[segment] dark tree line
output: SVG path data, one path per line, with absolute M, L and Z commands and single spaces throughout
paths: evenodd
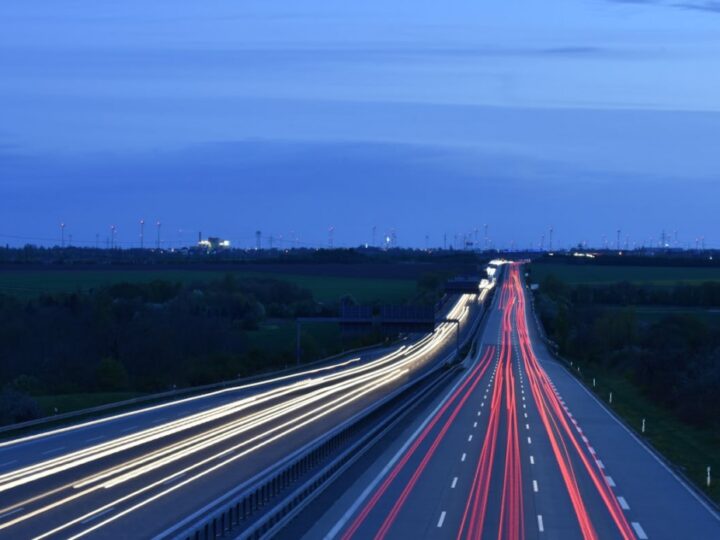
M 28 420 L 42 415 L 32 396 L 101 392 L 154 392 L 209 383 L 281 368 L 295 360 L 292 342 L 286 347 L 259 347 L 250 340 L 248 332 L 259 328 L 263 321 L 336 314 L 334 305 L 322 305 L 315 301 L 310 291 L 283 280 L 238 278 L 228 274 L 220 280 L 184 284 L 159 280 L 146 283 L 119 283 L 84 292 L 45 294 L 31 300 L 0 294 L 0 424 Z M 426 272 L 418 281 L 414 303 L 434 304 L 442 294 L 445 275 Z M 303 358 L 311 359 L 334 353 L 337 344 L 326 343 L 311 335 L 303 335 Z M 344 345 L 351 347 L 371 344 L 387 337 L 376 333 L 344 337 Z M 347 294 L 344 301 L 355 302 Z
M 609 304 L 614 305 L 657 305 L 687 307 L 709 307 L 720 306 L 720 282 L 705 282 L 697 285 L 679 284 L 672 286 L 662 286 L 640 285 L 627 282 L 619 282 L 605 285 L 581 285 L 568 289 L 567 293 L 572 302 L 585 305 Z
M 557 343 L 561 354 L 566 357 L 598 364 L 606 368 L 625 373 L 649 397 L 690 423 L 705 427 L 720 427 L 720 401 L 716 398 L 720 383 L 720 333 L 718 327 L 690 314 L 671 314 L 655 322 L 643 321 L 637 317 L 632 305 L 720 306 L 720 287 L 715 282 L 694 286 L 679 285 L 665 288 L 649 287 L 624 283 L 571 287 L 549 275 L 540 286 L 537 296 L 538 311 L 550 338 Z
M 30 301 L 0 294 L 0 387 L 4 387 L 0 399 L 0 414 L 7 421 L 19 421 L 37 415 L 37 409 L 22 395 L 126 390 L 151 392 L 184 386 L 202 384 L 260 371 L 268 356 L 248 348 L 245 331 L 255 329 L 267 317 L 277 318 L 314 315 L 321 309 L 308 291 L 287 282 L 270 279 L 237 279 L 228 274 L 223 280 L 185 285 L 162 281 L 143 284 L 122 283 L 83 293 L 44 295 Z

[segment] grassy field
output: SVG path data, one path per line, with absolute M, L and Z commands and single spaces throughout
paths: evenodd
M 613 401 L 611 407 L 633 428 L 716 502 L 720 503 L 720 482 L 715 481 L 708 490 L 705 483 L 707 466 L 711 467 L 713 471 L 720 471 L 720 433 L 696 428 L 676 418 L 665 410 L 655 405 L 647 398 L 623 374 L 607 371 L 595 365 L 581 364 L 581 379 L 607 404 L 609 400 L 609 393 L 613 392 Z M 640 434 L 643 417 L 646 421 L 646 430 L 644 434 Z M 596 380 L 596 385 L 593 390 L 592 383 L 593 376 Z
M 227 272 L 211 270 L 45 270 L 24 271 L 8 270 L 0 272 L 0 293 L 11 294 L 25 298 L 32 297 L 44 292 L 67 292 L 80 291 L 120 282 L 136 283 L 163 280 L 185 283 L 221 279 Z M 411 279 L 385 279 L 332 276 L 319 276 L 246 272 L 230 272 L 239 277 L 255 278 L 262 277 L 273 278 L 291 282 L 310 290 L 317 301 L 327 303 L 335 302 L 345 294 L 351 294 L 359 303 L 370 303 L 375 301 L 383 303 L 403 303 L 416 294 L 416 281 Z
M 678 283 L 697 284 L 708 281 L 720 281 L 720 268 L 680 267 L 640 266 L 611 266 L 584 264 L 541 263 L 531 264 L 531 278 L 533 282 L 540 283 L 547 276 L 551 274 L 571 285 L 582 284 L 599 284 L 626 281 L 654 285 L 674 285 Z

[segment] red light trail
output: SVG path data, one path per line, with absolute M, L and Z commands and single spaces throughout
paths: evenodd
M 633 531 L 588 444 L 570 418 L 534 352 L 527 322 L 525 295 L 517 264 L 510 264 L 497 299 L 500 321 L 499 347 L 487 346 L 481 359 L 399 459 L 345 531 L 342 538 L 348 540 L 356 535 L 362 527 L 362 537 L 372 536 L 379 540 L 390 536 L 398 517 L 414 493 L 438 487 L 423 483 L 423 476 L 441 446 L 457 444 L 450 430 L 464 407 L 470 406 L 469 400 L 483 391 L 477 388 L 496 357 L 496 362 L 488 383 L 489 400 L 479 455 L 475 464 L 469 491 L 452 492 L 464 497 L 461 509 L 454 518 L 444 514 L 437 526 L 456 527 L 456 540 L 489 538 L 524 540 L 530 520 L 525 514 L 524 489 L 532 479 L 523 478 L 523 454 L 529 450 L 521 445 L 519 413 L 528 406 L 535 408 L 541 424 L 540 436 L 547 438 L 551 452 L 543 457 L 551 463 L 551 470 L 557 471 L 562 481 L 557 489 L 566 491 L 582 537 L 588 540 L 598 539 L 597 520 L 604 519 L 603 524 L 615 527 L 622 539 L 636 538 Z M 515 376 L 526 374 L 530 401 L 525 402 L 525 393 Z M 376 531 L 367 531 L 371 526 L 367 519 L 374 512 L 381 524 Z M 401 493 L 394 499 L 389 491 L 392 485 Z M 497 512 L 493 520 L 488 520 L 488 511 Z M 596 503 L 590 511 L 589 497 Z M 606 511 L 611 520 L 601 515 Z

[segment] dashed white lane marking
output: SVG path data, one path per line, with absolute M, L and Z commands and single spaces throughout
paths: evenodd
M 534 456 L 531 455 L 530 457 L 530 461 L 531 465 L 534 465 L 535 463 Z
M 101 436 L 92 437 L 86 440 L 85 442 L 94 442 L 103 439 L 104 437 L 103 435 L 99 435 Z
M 112 507 L 96 513 L 87 518 L 80 523 L 85 524 L 90 522 L 96 519 L 101 516 L 106 514 L 114 510 L 114 507 Z
M 528 444 L 532 444 L 531 437 L 528 437 L 527 440 L 528 440 Z
M 542 515 L 538 514 L 537 518 L 538 522 L 538 527 L 540 532 L 543 532 L 544 530 L 543 518 Z
M 42 455 L 45 455 L 53 453 L 59 452 L 65 449 L 65 446 L 61 446 L 53 449 L 42 452 Z
M 20 512 L 24 510 L 24 507 L 20 507 L 7 512 L 6 513 L 0 514 L 0 519 L 11 516 L 12 515 Z
M 18 460 L 16 459 L 14 460 L 9 461 L 2 463 L 0 463 L 0 467 L 3 467 L 17 463 Z
M 588 449 L 590 453 L 594 456 L 596 453 L 593 447 L 592 446 L 588 446 Z
M 523 404 L 523 408 L 525 409 L 526 408 L 526 404 Z
M 166 485 L 174 482 L 185 476 L 185 473 L 183 473 L 168 479 L 169 480 L 164 481 L 162 485 Z
M 636 534 L 640 540 L 647 540 L 648 538 L 644 530 L 640 524 L 640 523 L 636 522 L 632 522 L 631 524 L 636 533 Z
M 477 428 L 477 422 L 474 422 L 473 427 L 473 428 Z
M 616 485 L 614 481 L 611 476 L 607 476 L 605 477 L 607 482 L 610 487 L 615 487 Z
M 472 434 L 468 436 L 468 442 L 471 442 L 472 440 L 472 436 L 473 438 Z
M 623 510 L 629 510 L 630 508 L 626 500 L 622 496 L 618 496 L 617 498 L 620 505 Z
M 527 413 L 524 413 L 524 417 L 527 418 L 528 418 L 528 417 Z
M 442 511 L 438 521 L 437 523 L 437 527 L 440 528 L 441 528 L 444 522 L 446 514 L 446 511 Z
M 135 429 L 139 426 L 135 425 L 132 425 L 134 426 L 130 426 L 124 429 L 120 430 L 120 433 L 124 433 Z
M 480 416 L 481 415 L 481 411 L 479 409 L 477 412 L 477 416 Z
M 463 453 L 461 457 L 461 461 L 464 462 L 466 459 L 466 453 Z
M 458 477 L 454 477 L 452 483 L 451 482 L 451 487 L 453 490 L 456 486 L 458 481 Z
M 539 491 L 538 486 L 538 484 L 536 480 L 533 480 L 533 490 L 534 492 L 538 492 Z
M 525 426 L 527 431 L 528 429 L 529 431 L 529 424 L 527 424 Z
M 604 469 L 605 468 L 603 462 L 599 459 L 596 460 L 598 466 L 600 469 Z

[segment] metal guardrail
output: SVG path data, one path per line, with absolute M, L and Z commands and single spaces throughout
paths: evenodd
M 399 389 L 381 401 L 360 413 L 322 437 L 297 459 L 280 470 L 275 471 L 261 482 L 247 489 L 240 495 L 231 501 L 224 504 L 221 509 L 203 519 L 188 532 L 175 536 L 175 540 L 207 540 L 223 537 L 240 525 L 248 528 L 238 536 L 244 539 L 260 538 L 284 516 L 298 504 L 299 500 L 312 494 L 328 479 L 330 475 L 317 475 L 303 484 L 304 488 L 280 505 L 275 505 L 272 511 L 260 516 L 256 516 L 274 497 L 299 480 L 316 467 L 324 462 L 368 425 L 372 425 L 376 415 L 381 415 L 388 409 L 393 410 L 392 405 L 414 394 L 416 387 L 435 374 L 437 370 L 432 370 Z M 349 455 L 349 447 L 334 461 L 335 467 L 327 465 L 326 469 L 336 470 Z M 446 369 L 446 365 L 442 364 L 437 369 Z
M 409 404 L 417 402 L 408 398 L 416 395 L 425 382 L 432 381 L 437 372 L 448 369 L 457 352 L 452 351 L 439 361 L 434 367 L 355 415 L 299 451 L 277 468 L 273 468 L 260 479 L 223 503 L 220 509 L 213 511 L 209 509 L 207 515 L 177 526 L 176 530 L 157 538 L 172 538 L 176 540 L 209 540 L 225 537 L 239 527 L 245 527 L 244 531 L 234 535 L 244 540 L 261 538 L 281 525 L 313 497 L 350 463 L 355 451 L 382 432 L 404 409 L 400 407 L 392 408 L 393 404 L 407 400 Z M 492 292 L 484 299 L 482 311 L 470 327 L 461 344 L 462 348 L 475 337 L 479 326 L 486 318 L 493 296 Z M 300 481 L 318 466 L 324 464 L 323 468 L 304 482 L 282 501 L 264 514 L 260 513 L 272 500 Z M 185 532 L 178 534 L 177 530 L 183 528 Z M 360 438 L 351 444 L 354 437 Z M 380 422 L 375 418 L 381 416 Z
M 249 540 L 265 536 L 270 537 L 277 533 L 318 496 L 335 480 L 370 449 L 389 431 L 408 415 L 421 401 L 427 395 L 440 386 L 453 371 L 447 369 L 442 376 L 430 381 L 429 385 L 412 394 L 412 400 L 408 397 L 402 405 L 391 408 L 390 414 L 385 415 L 381 422 L 377 423 L 357 441 L 349 446 L 344 451 L 286 497 L 282 503 L 276 506 L 276 511 L 264 521 L 261 525 L 239 535 L 238 540 Z

